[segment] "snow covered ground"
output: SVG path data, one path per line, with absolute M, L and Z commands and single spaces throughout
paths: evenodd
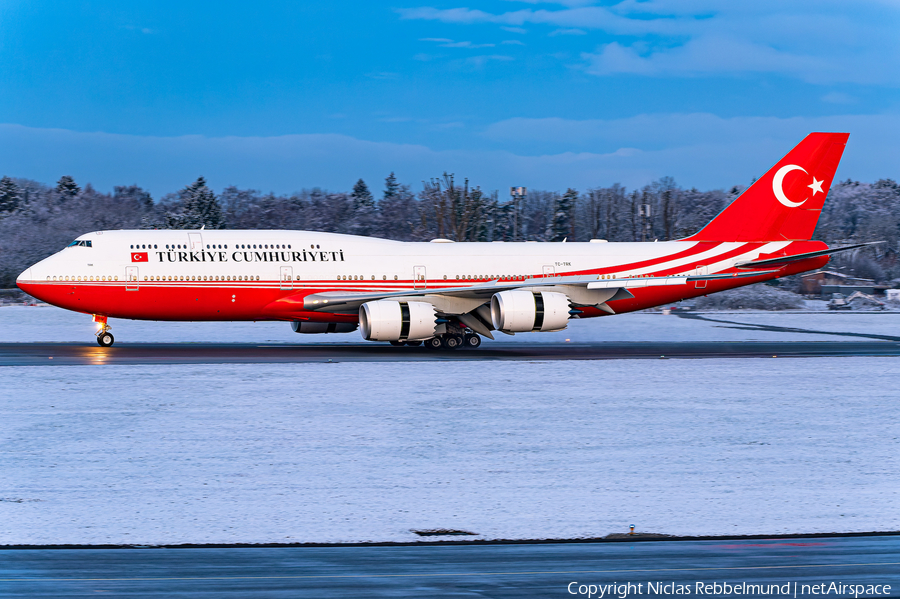
M 463 529 L 485 538 L 571 538 L 600 536 L 629 529 L 672 534 L 735 534 L 893 530 L 900 529 L 900 429 L 897 384 L 900 362 L 894 358 L 751 359 L 297 364 L 3 367 L 0 375 L 0 544 L 415 541 L 414 529 Z M 564 335 L 579 340 L 838 339 L 842 337 L 720 328 L 718 324 L 651 313 L 576 322 Z M 115 322 L 120 341 L 298 341 L 287 324 L 180 324 Z M 1 308 L 2 341 L 85 341 L 90 319 L 49 308 Z M 790 327 L 900 335 L 900 314 L 706 314 L 717 319 Z M 543 340 L 539 334 L 503 340 Z
M 657 312 L 642 312 L 590 319 L 571 321 L 567 329 L 557 333 L 530 333 L 511 336 L 496 333 L 496 343 L 530 342 L 535 343 L 580 343 L 610 341 L 700 341 L 853 340 L 827 333 L 850 332 L 900 337 L 900 312 L 766 312 L 737 311 L 733 312 L 709 312 L 700 314 L 705 320 L 689 319 Z M 117 343 L 139 342 L 252 343 L 358 343 L 363 341 L 360 333 L 304 335 L 294 333 L 287 322 L 164 322 L 109 319 Z M 89 316 L 49 306 L 0 306 L 0 343 L 21 342 L 94 342 L 95 325 Z M 807 332 L 735 329 L 742 323 L 757 326 L 772 326 L 802 329 Z

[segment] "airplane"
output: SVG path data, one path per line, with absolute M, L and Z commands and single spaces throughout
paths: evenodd
M 364 339 L 438 349 L 475 348 L 496 332 L 509 334 L 563 330 L 573 320 L 625 313 L 821 268 L 832 253 L 863 247 L 866 243 L 830 249 L 824 242 L 810 240 L 850 134 L 817 132 L 810 134 L 696 234 L 675 241 L 637 242 L 454 242 L 440 238 L 427 242 L 405 242 L 312 231 L 268 230 L 114 230 L 91 232 L 81 236 L 59 252 L 31 266 L 17 278 L 17 286 L 35 298 L 66 309 L 93 315 L 98 343 L 106 348 L 114 343 L 108 318 L 168 321 L 288 321 L 296 333 L 349 333 L 359 328 Z

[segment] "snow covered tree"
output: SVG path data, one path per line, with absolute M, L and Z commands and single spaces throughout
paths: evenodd
M 575 221 L 574 217 L 576 204 L 578 199 L 578 192 L 570 187 L 565 193 L 556 200 L 553 218 L 549 224 L 547 233 L 548 241 L 562 241 L 568 238 L 574 241 L 574 225 Z
M 359 179 L 353 188 L 351 195 L 354 205 L 354 210 L 358 210 L 361 208 L 374 208 L 375 205 L 373 195 L 372 195 L 363 179 Z
M 61 199 L 66 200 L 76 197 L 81 191 L 79 187 L 71 176 L 65 175 L 59 179 L 55 190 Z
M 434 234 L 440 238 L 447 238 L 456 241 L 476 241 L 481 233 L 479 222 L 486 216 L 490 201 L 479 187 L 471 187 L 467 178 L 461 186 L 455 183 L 454 175 L 445 172 L 442 178 L 437 178 L 425 183 L 425 187 L 420 194 L 421 201 L 420 205 L 426 220 L 430 219 L 434 224 Z
M 379 235 L 386 238 L 407 241 L 416 241 L 428 238 L 427 234 L 423 229 L 422 220 L 418 203 L 409 186 L 402 184 L 398 184 L 392 196 L 387 195 L 387 185 L 385 195 L 379 205 Z
M 140 187 L 136 185 L 130 185 L 128 186 L 115 186 L 114 189 L 113 199 L 120 202 L 133 202 L 140 206 L 146 211 L 152 211 L 154 204 L 151 195 Z
M 207 187 L 204 177 L 199 177 L 194 183 L 184 188 L 179 194 L 179 206 L 174 210 L 167 212 L 165 216 L 165 224 L 167 228 L 182 229 L 199 229 L 203 227 L 211 229 L 219 229 L 225 226 L 221 208 L 214 193 Z
M 355 235 L 369 236 L 375 231 L 376 227 L 377 214 L 376 205 L 372 194 L 363 180 L 360 178 L 354 186 L 351 194 L 353 213 L 347 224 L 348 232 Z
M 397 197 L 401 187 L 393 171 L 392 171 L 389 176 L 385 178 L 385 187 L 383 195 L 383 200 L 389 200 Z
M 10 177 L 4 176 L 0 181 L 0 215 L 4 215 L 12 213 L 19 207 L 21 200 L 21 190 Z

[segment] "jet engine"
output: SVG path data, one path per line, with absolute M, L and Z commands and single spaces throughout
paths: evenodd
M 365 339 L 376 341 L 413 341 L 430 339 L 435 336 L 436 322 L 435 309 L 430 303 L 413 301 L 378 300 L 364 303 L 360 306 L 359 317 L 361 332 Z
M 570 309 L 568 297 L 563 293 L 544 291 L 510 290 L 494 294 L 491 300 L 491 316 L 494 327 L 499 330 L 509 332 L 552 331 L 566 328 Z
M 356 323 L 348 323 L 293 321 L 291 325 L 294 332 L 306 334 L 337 333 L 347 333 L 355 331 L 358 326 Z

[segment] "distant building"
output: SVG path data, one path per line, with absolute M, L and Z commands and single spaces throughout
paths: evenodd
M 833 271 L 822 270 L 801 276 L 801 293 L 809 295 L 825 295 L 829 297 L 831 293 L 842 293 L 846 295 L 858 291 L 869 294 L 885 289 L 885 286 L 877 286 L 874 280 L 856 277 Z

